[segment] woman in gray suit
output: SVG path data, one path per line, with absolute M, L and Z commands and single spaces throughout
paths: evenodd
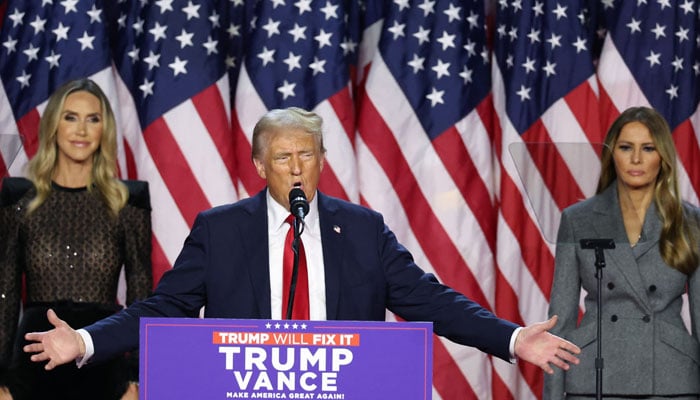
M 596 393 L 597 321 L 597 284 L 594 250 L 580 248 L 579 240 L 585 238 L 613 238 L 617 248 L 604 251 L 606 266 L 603 270 L 602 317 L 602 392 L 605 399 L 700 399 L 700 344 L 698 340 L 700 325 L 700 287 L 698 227 L 700 223 L 700 210 L 681 200 L 676 171 L 676 151 L 668 124 L 658 112 L 645 106 L 625 110 L 612 125 L 607 135 L 601 161 L 601 172 L 596 196 L 564 209 L 558 233 L 554 278 L 551 295 L 549 315 L 559 315 L 559 322 L 552 332 L 581 346 L 580 365 L 545 377 L 544 399 L 573 399 L 594 397 Z M 682 296 L 687 291 L 689 300 L 690 334 L 681 315 Z M 580 289 L 585 289 L 585 312 L 578 324 Z

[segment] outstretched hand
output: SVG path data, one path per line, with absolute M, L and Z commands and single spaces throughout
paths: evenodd
M 28 353 L 36 353 L 30 357 L 32 361 L 36 362 L 49 361 L 45 366 L 45 370 L 51 370 L 58 366 L 72 361 L 85 354 L 85 345 L 80 335 L 64 321 L 60 319 L 51 308 L 47 312 L 48 321 L 55 327 L 50 331 L 26 333 L 25 339 L 34 343 L 24 346 L 23 350 Z
M 549 320 L 531 325 L 521 329 L 516 338 L 515 345 L 515 356 L 536 365 L 549 374 L 555 373 L 550 364 L 552 364 L 564 370 L 568 370 L 571 364 L 578 364 L 579 360 L 575 355 L 581 352 L 580 348 L 574 344 L 566 340 L 548 332 L 551 329 L 556 325 L 557 316 L 553 316 Z

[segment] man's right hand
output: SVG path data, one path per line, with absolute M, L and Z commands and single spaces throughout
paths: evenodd
M 68 325 L 65 321 L 61 320 L 51 308 L 47 312 L 48 321 L 54 326 L 54 329 L 43 332 L 33 332 L 25 334 L 25 339 L 31 342 L 36 342 L 24 346 L 23 350 L 28 353 L 36 353 L 31 356 L 32 361 L 36 362 L 49 361 L 45 366 L 45 370 L 51 370 L 58 366 L 72 361 L 84 355 L 86 351 L 84 342 L 79 333 Z

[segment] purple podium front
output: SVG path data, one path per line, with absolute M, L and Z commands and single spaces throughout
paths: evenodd
M 140 398 L 145 400 L 178 399 L 323 399 L 366 400 L 378 399 L 429 400 L 432 394 L 432 322 L 296 321 L 218 319 L 142 318 L 140 325 Z

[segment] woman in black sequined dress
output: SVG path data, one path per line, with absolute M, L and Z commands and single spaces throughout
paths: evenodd
M 103 365 L 78 368 L 73 363 L 45 372 L 43 365 L 31 362 L 22 350 L 24 332 L 49 330 L 46 312 L 49 307 L 72 326 L 84 326 L 110 315 L 121 307 L 117 302 L 120 271 L 124 268 L 127 286 L 127 303 L 146 297 L 152 288 L 150 199 L 147 183 L 140 181 L 121 181 L 116 178 L 117 135 L 114 115 L 103 91 L 91 80 L 81 79 L 66 83 L 51 96 L 40 122 L 38 151 L 28 164 L 29 180 L 22 178 L 5 178 L 0 193 L 0 348 L 0 381 L 9 388 L 15 400 L 44 398 L 79 399 L 119 399 L 137 370 L 124 358 Z

